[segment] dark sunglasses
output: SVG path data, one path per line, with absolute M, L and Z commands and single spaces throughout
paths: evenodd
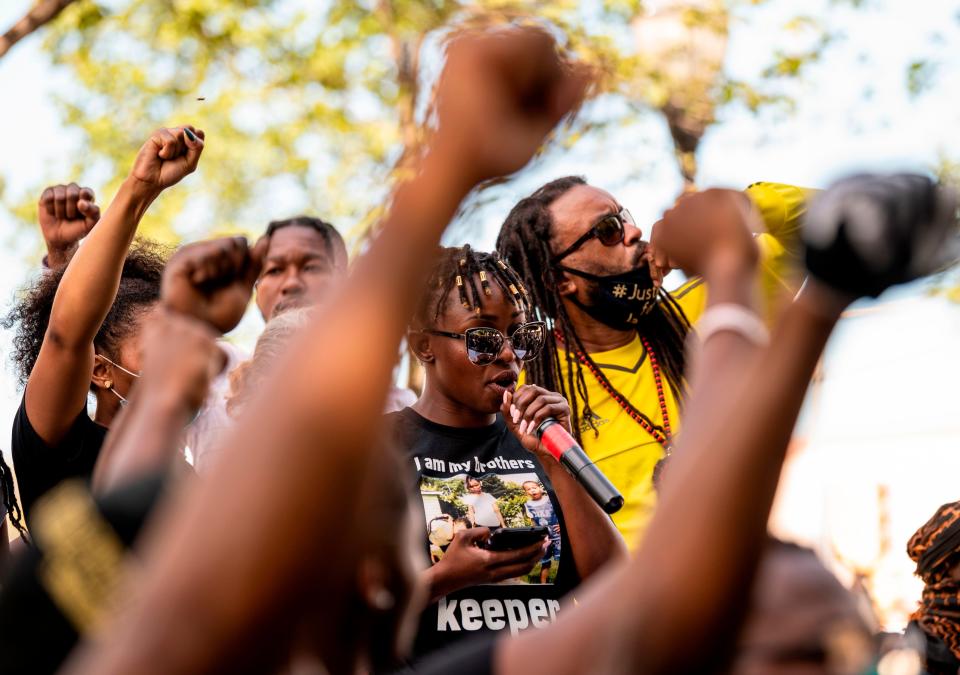
M 624 208 L 618 212 L 605 215 L 592 225 L 590 229 L 565 250 L 553 258 L 554 264 L 565 258 L 581 247 L 592 238 L 597 238 L 605 247 L 613 246 L 623 241 L 625 234 L 625 223 L 635 226 L 635 222 L 629 211 Z
M 464 340 L 469 360 L 476 365 L 483 366 L 493 363 L 499 356 L 505 344 L 509 340 L 513 351 L 519 360 L 525 361 L 535 358 L 544 344 L 546 329 L 545 322 L 535 321 L 522 324 L 515 329 L 511 335 L 506 336 L 497 329 L 486 327 L 469 328 L 463 333 L 459 333 L 430 329 L 421 332 L 428 334 Z

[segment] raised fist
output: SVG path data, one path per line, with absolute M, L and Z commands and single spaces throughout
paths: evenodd
M 854 296 L 876 296 L 893 285 L 906 282 L 931 274 L 960 256 L 960 231 L 957 224 L 957 200 L 954 191 L 938 185 L 925 176 L 913 174 L 857 175 L 838 181 L 815 200 L 807 213 L 803 231 L 806 265 L 812 275 L 837 291 Z
M 245 237 L 232 237 L 204 241 L 184 246 L 171 258 L 164 271 L 161 289 L 161 302 L 170 310 L 191 316 L 205 322 L 221 333 L 229 332 L 239 323 L 249 303 L 254 285 L 260 271 L 267 244 L 267 239 L 261 239 L 253 249 L 249 249 Z
M 189 125 L 181 127 L 157 129 L 141 148 L 135 160 L 131 176 L 155 189 L 160 190 L 170 187 L 195 170 L 204 147 L 204 132 Z
M 654 226 L 646 253 L 655 280 L 662 279 L 662 274 L 675 267 L 683 269 L 688 275 L 706 275 L 714 265 L 723 264 L 726 268 L 749 269 L 757 262 L 759 254 L 751 233 L 759 228 L 759 215 L 755 211 L 749 198 L 740 191 L 721 189 L 711 189 L 682 197 Z
M 449 153 L 471 172 L 471 178 L 480 181 L 512 173 L 522 168 L 539 149 L 547 135 L 564 115 L 581 102 L 587 82 L 583 69 L 576 71 L 560 60 L 554 40 L 544 31 L 531 28 L 497 29 L 465 34 L 452 40 L 447 51 L 447 61 L 436 90 L 437 131 L 435 139 L 436 148 Z
M 38 205 L 38 218 L 42 234 L 46 244 L 48 257 L 48 265 L 53 268 L 61 267 L 67 264 L 79 241 L 91 231 L 100 219 L 100 209 L 96 204 L 93 190 L 86 187 L 81 188 L 75 182 L 68 185 L 58 185 L 47 187 L 41 195 Z

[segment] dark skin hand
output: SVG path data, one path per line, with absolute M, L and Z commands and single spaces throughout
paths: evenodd
M 263 257 L 269 242 L 262 238 L 254 248 L 250 249 L 244 237 L 232 237 L 199 242 L 182 247 L 168 263 L 164 273 L 161 292 L 162 303 L 171 311 L 190 316 L 205 323 L 222 334 L 231 331 L 242 318 L 250 301 L 252 290 L 261 270 Z
M 67 185 L 58 185 L 47 187 L 41 195 L 38 205 L 38 220 L 47 250 L 47 262 L 50 267 L 55 269 L 66 265 L 78 247 L 78 242 L 90 232 L 100 219 L 100 208 L 96 205 L 94 192 L 91 188 L 78 186 L 75 182 Z
M 457 532 L 441 560 L 423 573 L 430 591 L 430 603 L 438 601 L 440 597 L 461 589 L 476 585 L 495 583 L 527 574 L 543 556 L 549 545 L 549 538 L 523 548 L 510 551 L 493 551 L 482 548 L 489 538 L 491 529 L 484 527 L 475 527 Z
M 111 430 L 98 461 L 94 477 L 94 489 L 105 490 L 142 473 L 162 468 L 178 454 L 178 438 L 184 426 L 202 405 L 211 382 L 226 364 L 224 354 L 216 345 L 215 336 L 233 329 L 241 319 L 249 303 L 267 242 L 263 239 L 251 250 L 242 236 L 198 242 L 182 247 L 165 268 L 161 292 L 162 312 L 148 323 L 144 332 L 144 364 L 142 380 L 117 428 Z
M 272 647 L 282 648 L 296 631 L 287 627 L 303 615 L 304 588 L 322 587 L 325 602 L 311 605 L 310 612 L 323 611 L 311 636 L 329 672 L 358 672 L 366 655 L 340 638 L 346 605 L 336 602 L 358 573 L 354 538 L 383 525 L 355 512 L 356 484 L 343 476 L 362 476 L 377 458 L 381 413 L 401 337 L 440 235 L 476 182 L 520 169 L 562 116 L 581 99 L 585 82 L 562 72 L 553 43 L 524 31 L 501 31 L 490 37 L 454 41 L 438 90 L 438 126 L 426 148 L 418 174 L 396 191 L 377 238 L 354 266 L 348 282 L 322 305 L 301 339 L 296 340 L 251 410 L 230 434 L 234 461 L 225 462 L 160 516 L 143 546 L 142 564 L 129 580 L 130 600 L 111 616 L 102 633 L 111 639 L 87 643 L 63 672 L 112 673 L 235 672 Z M 278 637 L 274 643 L 263 639 L 265 632 Z M 344 358 L 344 354 L 362 354 L 364 358 Z
M 629 564 L 600 577 L 579 596 L 579 606 L 567 612 L 549 631 L 528 632 L 500 646 L 497 672 L 507 675 L 526 671 L 525 664 L 537 654 L 544 669 L 567 669 L 571 671 L 667 673 L 710 672 L 724 656 L 723 638 L 738 625 L 753 572 L 765 538 L 766 525 L 782 462 L 810 377 L 836 320 L 849 299 L 837 298 L 828 290 L 811 287 L 786 311 L 767 348 L 761 348 L 736 331 L 718 332 L 701 346 L 688 405 L 688 423 L 663 476 L 661 500 L 640 548 Z M 730 302 L 753 308 L 755 276 L 756 256 L 741 235 L 756 215 L 747 209 L 731 208 L 723 192 L 712 195 L 697 195 L 682 201 L 671 215 L 675 230 L 665 245 L 668 256 L 711 284 L 711 303 Z M 740 410 L 753 411 L 754 424 L 730 425 L 729 420 Z
M 533 385 L 522 385 L 514 391 L 505 391 L 501 412 L 508 427 L 526 449 L 537 457 L 549 477 L 561 506 L 575 564 L 581 578 L 586 579 L 608 564 L 625 559 L 627 553 L 625 543 L 611 520 L 572 476 L 544 448 L 534 432 L 545 419 L 553 418 L 571 433 L 569 403 L 561 394 Z
M 571 476 L 543 450 L 533 432 L 534 424 L 551 415 L 569 429 L 570 408 L 563 396 L 540 387 L 525 385 L 513 392 L 489 386 L 491 382 L 510 374 L 515 384 L 521 365 L 508 340 L 494 363 L 479 367 L 469 362 L 463 341 L 418 332 L 410 333 L 411 343 L 426 368 L 425 389 L 412 409 L 434 422 L 462 428 L 493 424 L 498 410 L 502 412 L 509 429 L 526 449 L 537 456 L 553 486 L 562 509 L 578 573 L 584 579 L 611 560 L 626 554 L 622 539 L 610 520 Z M 519 564 L 518 552 L 503 553 L 487 552 L 483 555 L 458 549 L 452 558 L 449 549 L 440 561 L 423 573 L 434 600 L 447 593 L 481 583 L 488 583 L 492 573 L 507 564 Z M 527 321 L 527 316 L 505 297 L 499 286 L 493 285 L 480 314 L 466 308 L 450 296 L 437 325 L 454 333 L 476 326 L 492 327 L 506 334 Z M 529 548 L 523 573 L 531 570 L 542 557 L 538 546 Z M 502 574 L 498 581 L 517 576 Z
M 156 130 L 139 150 L 132 169 L 97 225 L 74 255 L 56 292 L 45 337 L 27 384 L 25 395 L 27 415 L 38 434 L 50 447 L 56 447 L 85 406 L 90 385 L 94 383 L 97 399 L 97 422 L 108 427 L 118 408 L 117 400 L 107 385 L 125 379 L 109 364 L 94 370 L 94 339 L 115 300 L 126 255 L 140 220 L 150 205 L 162 192 L 195 170 L 203 149 L 203 133 L 188 126 Z M 63 215 L 69 218 L 68 199 L 63 205 Z M 58 209 L 54 197 L 54 215 Z

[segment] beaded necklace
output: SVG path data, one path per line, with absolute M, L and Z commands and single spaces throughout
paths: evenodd
M 648 433 L 669 453 L 672 434 L 668 410 L 665 398 L 659 364 L 655 353 L 646 338 L 641 336 L 640 340 L 649 358 L 654 377 L 660 411 L 662 415 L 663 427 L 654 424 L 650 419 L 614 388 L 608 379 L 594 363 L 592 359 L 579 349 L 575 352 L 579 362 L 589 370 L 603 388 L 620 407 L 626 413 L 642 428 Z M 559 332 L 555 330 L 555 337 L 563 344 L 563 339 Z

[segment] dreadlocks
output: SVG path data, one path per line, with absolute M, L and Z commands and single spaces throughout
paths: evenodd
M 497 239 L 497 251 L 514 267 L 529 289 L 530 301 L 537 318 L 554 330 L 558 340 L 547 340 L 539 355 L 527 364 L 527 376 L 530 382 L 561 393 L 571 402 L 573 392 L 583 401 L 583 410 L 572 404 L 572 428 L 580 441 L 581 414 L 594 432 L 598 433 L 590 406 L 587 388 L 578 352 L 596 368 L 574 329 L 573 324 L 554 286 L 554 274 L 551 263 L 554 253 L 551 247 L 553 232 L 549 206 L 567 191 L 586 182 L 581 176 L 568 176 L 549 182 L 518 203 L 507 216 Z M 656 309 L 648 315 L 638 329 L 656 352 L 667 382 L 675 398 L 682 403 L 684 392 L 684 344 L 690 325 L 681 307 L 668 292 L 659 288 Z M 646 422 L 666 436 L 664 429 L 640 412 Z M 566 361 L 567 382 L 558 375 L 562 372 L 561 357 Z M 563 345 L 563 355 L 558 347 L 558 341 Z
M 529 313 L 531 308 L 527 291 L 516 272 L 502 260 L 497 253 L 475 252 L 468 244 L 461 248 L 441 247 L 429 277 L 427 291 L 421 298 L 415 314 L 415 322 L 421 327 L 433 326 L 442 314 L 451 291 L 456 288 L 459 301 L 465 309 L 480 313 L 485 298 L 492 295 L 491 282 L 495 283 L 507 298 L 519 309 Z
M 2 496 L 4 511 L 4 517 L 8 516 L 11 523 L 20 535 L 24 542 L 29 543 L 29 538 L 22 521 L 23 516 L 21 508 L 15 494 L 12 473 L 10 468 L 0 455 L 0 492 L 2 492 Z

